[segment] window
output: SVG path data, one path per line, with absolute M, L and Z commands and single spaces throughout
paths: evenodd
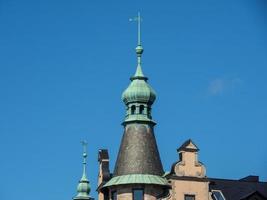
M 117 191 L 112 191 L 111 195 L 111 199 L 113 200 L 117 200 Z
M 179 154 L 179 161 L 182 161 L 183 159 L 183 155 L 181 151 Z
M 142 189 L 134 189 L 133 192 L 133 200 L 143 200 L 144 198 L 144 190 Z
M 136 108 L 135 104 L 134 106 L 133 104 L 131 107 L 131 114 L 135 114 Z
M 212 192 L 212 196 L 214 200 L 225 200 L 225 199 L 221 191 L 219 190 L 213 190 Z
M 141 105 L 140 108 L 139 112 L 140 114 L 144 114 L 144 105 Z
M 148 106 L 147 111 L 148 117 L 151 117 L 151 108 L 149 107 Z
M 190 195 L 186 194 L 184 197 L 184 200 L 195 200 L 195 195 Z
M 147 109 L 149 116 L 151 113 L 151 108 L 149 106 Z

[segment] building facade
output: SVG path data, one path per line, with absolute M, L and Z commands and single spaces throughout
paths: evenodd
M 210 178 L 206 176 L 206 168 L 198 159 L 199 150 L 196 144 L 190 139 L 186 141 L 177 149 L 178 159 L 170 168 L 170 172 L 164 172 L 154 133 L 154 127 L 157 123 L 153 121 L 152 112 L 152 106 L 156 98 L 156 93 L 148 83 L 148 79 L 143 73 L 141 65 L 141 58 L 143 51 L 140 39 L 136 48 L 137 62 L 137 68 L 135 74 L 130 79 L 131 81 L 128 87 L 122 94 L 122 99 L 125 104 L 126 109 L 123 124 L 124 131 L 119 151 L 113 173 L 110 171 L 108 150 L 104 149 L 100 149 L 98 153 L 99 170 L 97 191 L 98 193 L 98 200 L 193 200 L 239 200 L 243 199 L 254 200 L 267 200 L 267 182 L 260 182 L 257 176 L 249 176 L 239 180 L 231 180 Z M 84 166 L 83 175 L 80 181 L 77 189 L 78 193 L 74 200 L 88 200 L 93 199 L 89 196 L 90 190 L 89 181 L 87 180 L 85 171 L 86 163 L 86 153 L 84 153 Z

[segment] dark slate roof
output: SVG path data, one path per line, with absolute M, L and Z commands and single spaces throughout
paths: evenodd
M 126 125 L 121 144 L 115 167 L 114 173 L 114 177 L 123 175 L 136 174 L 158 175 L 160 176 L 164 174 L 164 173 L 157 146 L 156 141 L 153 130 L 153 126 L 148 124 L 135 123 Z
M 256 180 L 254 176 L 250 176 L 239 180 L 219 179 L 217 178 L 209 178 L 210 182 L 210 190 L 221 190 L 226 199 L 227 200 L 238 200 L 243 199 L 256 192 L 266 198 L 267 196 L 267 182 L 260 182 Z
M 199 151 L 199 149 L 191 139 L 189 139 L 183 143 L 177 150 L 178 152 L 181 151 Z M 188 146 L 191 142 L 196 148 L 197 149 L 188 148 Z
M 247 195 L 240 199 L 241 200 L 245 200 L 250 199 L 253 198 L 251 199 L 256 199 L 256 200 L 260 198 L 262 200 L 266 200 L 267 198 L 257 191 L 252 193 L 251 193 Z

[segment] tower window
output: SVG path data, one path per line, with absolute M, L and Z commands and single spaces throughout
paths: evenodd
M 147 109 L 148 116 L 151 117 L 151 108 L 149 106 Z
M 184 199 L 185 200 L 195 200 L 195 195 L 193 195 L 185 194 Z
M 183 155 L 181 151 L 179 154 L 179 160 L 182 161 L 183 159 Z
M 135 104 L 134 106 L 133 104 L 131 107 L 131 114 L 135 114 L 136 108 Z
M 144 114 L 144 105 L 141 105 L 139 109 L 140 109 L 139 112 L 140 114 Z
M 112 191 L 111 196 L 111 200 L 117 200 L 117 191 Z
M 144 200 L 144 190 L 142 189 L 133 189 L 133 200 Z

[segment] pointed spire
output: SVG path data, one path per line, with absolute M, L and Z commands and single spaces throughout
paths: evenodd
M 86 141 L 82 141 L 83 149 L 83 171 L 82 176 L 77 187 L 77 195 L 72 199 L 77 200 L 89 200 L 93 199 L 89 196 L 91 188 L 90 190 L 90 186 L 89 181 L 87 178 L 86 172 L 86 168 L 87 148 L 87 143 Z
M 87 142 L 85 141 L 80 142 L 82 143 L 83 147 L 83 174 L 81 180 L 87 180 L 86 171 L 86 166 L 87 162 L 86 164 L 87 152 L 87 148 L 86 150 L 87 146 Z
M 133 77 L 131 77 L 131 80 L 139 79 L 146 80 L 148 79 L 143 73 L 141 65 L 141 56 L 143 52 L 143 47 L 140 45 L 139 44 L 136 48 L 137 60 L 137 66 L 136 71 Z
M 140 13 L 141 12 L 138 12 L 138 16 L 132 19 L 129 20 L 132 21 L 137 21 L 138 29 L 138 37 L 137 46 L 135 50 L 136 50 L 137 58 L 137 68 L 134 76 L 130 78 L 132 79 L 130 80 L 139 79 L 147 80 L 147 77 L 145 77 L 142 71 L 141 62 L 141 58 L 143 51 L 144 51 L 142 46 L 141 43 L 141 23 L 142 19 Z

